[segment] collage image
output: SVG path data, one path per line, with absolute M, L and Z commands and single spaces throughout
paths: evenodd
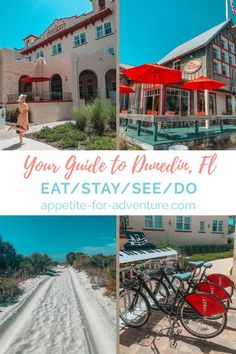
M 169 0 L 148 0 L 144 3 L 136 0 L 36 0 L 32 2 L 15 0 L 3 4 L 2 29 L 0 36 L 0 156 L 17 159 L 32 153 L 47 157 L 72 153 L 76 156 L 94 152 L 102 156 L 115 150 L 121 154 L 146 153 L 159 158 L 166 155 L 193 156 L 196 151 L 230 154 L 233 165 L 236 146 L 236 0 Z M 77 211 L 67 215 L 28 215 L 3 213 L 0 217 L 0 354 L 215 354 L 236 354 L 236 258 L 235 231 L 236 217 L 228 212 L 226 195 L 224 202 L 217 197 L 220 186 L 215 185 L 215 204 L 225 204 L 225 213 L 214 216 L 211 209 L 204 215 L 183 207 L 166 213 L 150 210 L 137 213 L 118 210 L 111 215 L 84 215 Z M 208 195 L 201 195 L 202 203 L 207 203 Z

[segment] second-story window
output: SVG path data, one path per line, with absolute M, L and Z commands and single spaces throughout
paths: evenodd
M 221 51 L 219 47 L 215 46 L 213 46 L 213 54 L 214 58 L 219 59 L 221 59 Z
M 41 51 L 36 52 L 36 59 L 41 58 L 39 57 L 43 57 L 43 50 L 39 50 Z
M 177 70 L 181 70 L 181 60 L 180 59 L 173 62 L 173 69 Z
M 221 38 L 221 45 L 223 49 L 228 50 L 228 40 L 226 38 L 222 37 Z
M 96 29 L 96 38 L 101 38 L 108 35 L 112 33 L 112 26 L 111 21 L 107 21 L 109 22 L 106 22 L 102 24 L 97 26 Z
M 52 54 L 55 55 L 62 53 L 62 47 L 61 43 L 58 43 L 52 46 Z
M 86 38 L 86 34 L 87 33 L 83 32 L 82 33 L 75 35 L 74 40 L 74 45 L 75 47 L 78 46 L 82 45 L 86 43 L 87 43 Z
M 233 55 L 235 52 L 235 47 L 233 42 L 229 42 L 229 50 Z
M 110 46 L 112 47 L 108 47 L 107 49 L 107 53 L 111 55 L 115 55 L 115 51 L 114 47 Z

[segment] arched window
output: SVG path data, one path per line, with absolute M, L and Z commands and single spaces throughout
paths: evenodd
M 98 84 L 97 75 L 91 70 L 85 70 L 80 74 L 79 78 L 80 98 L 81 99 L 85 99 L 85 103 L 86 102 L 92 101 L 95 97 L 96 99 L 98 92 Z
M 115 69 L 111 69 L 106 73 L 105 77 L 106 87 L 106 94 L 107 98 L 110 98 L 111 96 L 111 92 L 115 92 L 116 90 L 116 71 Z
M 54 100 L 62 100 L 63 96 L 62 87 L 62 80 L 60 75 L 58 74 L 56 74 L 52 76 L 51 81 L 51 99 Z

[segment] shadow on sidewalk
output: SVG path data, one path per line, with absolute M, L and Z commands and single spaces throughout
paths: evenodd
M 1 150 L 16 150 L 21 148 L 23 146 L 19 143 L 15 144 L 14 144 L 10 146 L 3 149 Z
M 175 340 L 176 348 L 169 343 L 167 332 L 169 326 L 163 315 L 159 312 L 153 312 L 147 324 L 142 327 L 138 328 L 125 327 L 120 334 L 120 344 L 127 348 L 127 354 L 133 351 L 128 349 L 135 344 L 146 350 L 150 348 L 150 354 L 159 354 L 164 351 L 166 354 L 169 347 L 169 352 L 173 354 L 174 350 L 181 353 L 182 344 L 188 345 L 189 352 L 195 353 L 199 353 L 199 351 L 206 354 L 215 353 L 236 354 L 236 349 L 233 349 L 233 342 L 231 348 L 227 345 L 227 341 L 224 336 L 221 338 L 220 343 L 215 343 L 214 339 L 202 339 L 194 337 L 181 333 L 175 336 Z M 234 336 L 234 328 L 227 326 L 225 329 L 228 335 L 230 332 Z M 185 332 L 183 328 L 180 329 Z

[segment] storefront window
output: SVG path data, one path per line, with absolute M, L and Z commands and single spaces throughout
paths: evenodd
M 180 115 L 184 115 L 184 116 L 188 115 L 189 109 L 189 91 L 184 90 L 167 88 L 166 95 L 166 111 L 170 111 L 175 113 L 174 114 Z
M 226 113 L 228 114 L 232 114 L 232 100 L 231 96 L 226 96 Z
M 216 115 L 216 98 L 215 94 L 213 94 L 209 93 L 209 115 Z M 205 113 L 205 93 L 203 92 L 198 92 L 198 112 L 201 113 Z
M 157 112 L 159 111 L 160 97 L 160 93 L 159 89 L 154 89 L 156 90 L 148 90 L 144 91 L 144 105 L 146 113 L 149 111 L 151 111 L 152 113 L 153 108 L 153 104 L 154 106 L 154 111 Z M 154 103 L 153 102 L 154 99 Z

